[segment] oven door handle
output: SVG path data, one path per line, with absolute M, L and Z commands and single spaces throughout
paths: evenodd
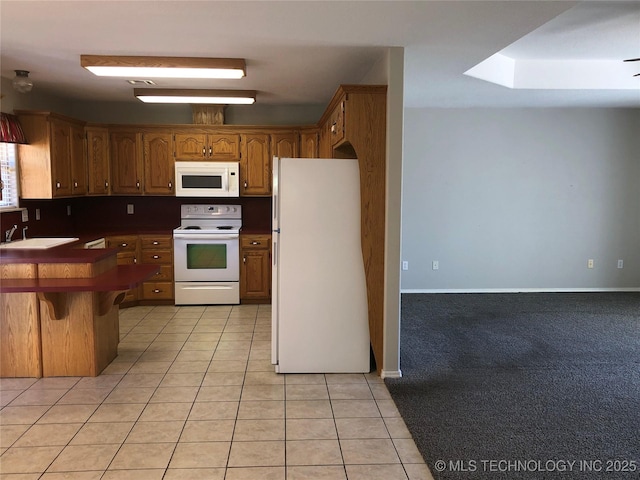
M 238 239 L 240 234 L 188 234 L 174 233 L 173 236 L 174 239 L 201 240 L 208 240 L 213 241 Z

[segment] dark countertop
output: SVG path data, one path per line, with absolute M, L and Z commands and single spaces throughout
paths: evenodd
M 15 248 L 0 250 L 0 264 L 68 263 L 95 263 L 117 253 L 118 249 L 87 249 L 81 248 L 85 242 L 80 240 L 75 242 L 47 249 L 19 249 Z
M 103 292 L 128 290 L 147 280 L 160 270 L 159 265 L 120 265 L 96 277 L 86 278 L 54 278 L 4 279 L 0 286 L 0 293 L 45 292 L 67 292 L 96 291 Z
M 98 239 L 111 236 L 130 235 L 172 235 L 173 230 L 147 230 L 142 229 L 134 231 L 129 230 L 123 231 L 108 231 L 78 234 L 79 241 L 47 249 L 12 249 L 0 250 L 0 264 L 41 263 L 95 263 L 109 256 L 117 253 L 118 249 L 82 249 L 85 243 Z M 240 234 L 251 235 L 269 235 L 273 232 L 259 229 L 242 229 Z

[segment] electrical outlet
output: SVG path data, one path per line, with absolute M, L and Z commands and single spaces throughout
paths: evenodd
M 35 210 L 35 218 L 36 220 L 40 220 L 41 218 L 40 210 L 41 209 L 37 208 Z
M 71 207 L 69 204 L 67 207 L 67 215 L 70 216 L 71 216 Z
M 439 268 L 439 261 L 436 260 L 432 262 L 432 269 L 434 270 L 438 270 Z
M 21 213 L 22 215 L 22 222 L 27 222 L 29 219 L 28 211 L 26 208 L 24 211 L 23 209 Z
M 621 259 L 619 259 L 617 263 L 617 267 L 618 269 L 622 269 L 624 264 L 623 260 Z
M 402 270 L 406 270 L 405 271 L 409 269 L 409 265 L 408 261 L 403 261 L 402 264 Z
M 134 214 L 134 205 L 132 204 L 127 204 L 127 214 L 132 215 Z
M 588 259 L 587 265 L 589 269 L 593 269 L 594 267 L 594 260 L 592 259 Z

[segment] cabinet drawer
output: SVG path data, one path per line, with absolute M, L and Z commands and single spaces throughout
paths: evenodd
M 173 268 L 170 264 L 168 265 L 160 265 L 160 271 L 153 276 L 150 280 L 154 282 L 161 281 L 173 281 Z
M 137 264 L 137 259 L 135 251 L 122 251 L 117 254 L 117 265 L 130 265 Z
M 156 249 L 170 249 L 172 246 L 172 236 L 163 235 L 155 236 L 151 236 L 143 235 L 140 237 L 141 241 L 141 245 L 143 249 L 153 248 Z
M 107 248 L 117 248 L 123 251 L 135 251 L 137 247 L 137 236 L 115 236 L 113 237 L 108 237 L 106 240 Z
M 155 250 L 142 250 L 142 263 L 149 264 L 165 264 L 170 265 L 172 262 L 172 254 L 171 250 L 161 249 Z
M 174 298 L 174 288 L 172 282 L 144 282 L 142 288 L 142 295 L 144 299 L 170 299 Z
M 271 235 L 241 235 L 241 248 L 256 248 L 267 249 L 271 247 Z

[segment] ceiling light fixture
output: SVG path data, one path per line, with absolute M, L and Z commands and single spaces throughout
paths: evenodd
M 138 99 L 146 103 L 177 103 L 200 104 L 253 104 L 256 99 L 256 90 L 222 90 L 200 89 L 140 89 L 136 88 L 133 93 Z
M 21 93 L 27 93 L 31 91 L 33 87 L 33 82 L 28 76 L 30 71 L 22 70 L 15 70 L 15 76 L 12 82 L 13 88 L 17 91 Z
M 80 60 L 81 66 L 99 76 L 110 76 L 138 78 L 225 78 L 238 79 L 246 76 L 246 65 L 244 59 L 204 58 L 200 57 L 161 57 L 81 55 Z

